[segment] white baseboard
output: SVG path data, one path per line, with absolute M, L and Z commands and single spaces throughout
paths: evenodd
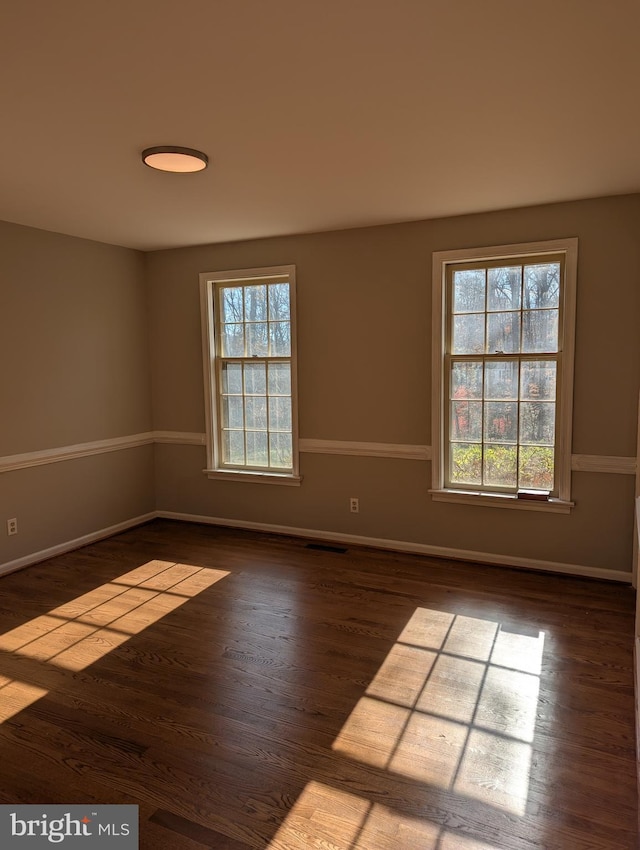
M 69 541 L 64 542 L 48 548 L 0 565 L 0 576 L 71 551 L 112 536 L 153 519 L 157 516 L 156 511 L 145 514 L 99 530 Z
M 156 511 L 156 517 L 251 530 L 371 547 L 381 549 L 496 565 L 523 568 L 626 583 L 631 583 L 632 577 L 631 572 L 604 569 L 586 566 L 458 549 L 383 538 L 374 538 L 357 535 L 314 529 L 310 529 L 233 519 L 197 515 L 168 511 Z
M 632 573 L 586 566 L 458 549 L 384 538 L 376 538 L 330 531 L 239 520 L 169 511 L 153 511 L 69 541 L 64 542 L 0 565 L 0 576 L 32 565 L 112 536 L 156 518 L 162 518 L 243 529 L 371 547 L 380 549 L 495 565 L 516 567 L 626 583 L 631 583 Z

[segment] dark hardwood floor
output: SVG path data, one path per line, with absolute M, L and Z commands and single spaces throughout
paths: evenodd
M 140 805 L 141 848 L 152 850 L 309 850 L 633 850 L 636 846 L 637 814 L 632 657 L 634 592 L 621 585 L 354 548 L 341 552 L 310 548 L 305 540 L 158 520 L 145 526 L 0 579 L 0 803 L 132 803 Z

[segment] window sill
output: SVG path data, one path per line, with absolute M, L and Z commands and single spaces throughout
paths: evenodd
M 206 469 L 202 471 L 209 479 L 235 481 L 250 483 L 273 484 L 289 486 L 300 486 L 303 476 L 286 473 L 261 472 L 250 470 L 236 470 Z
M 434 501 L 438 501 L 499 508 L 568 514 L 575 505 L 574 502 L 552 498 L 547 501 L 539 501 L 519 499 L 514 494 L 505 494 L 483 493 L 475 491 L 439 490 L 433 489 L 429 491 Z

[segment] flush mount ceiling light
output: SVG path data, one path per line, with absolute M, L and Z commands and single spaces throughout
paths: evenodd
M 208 156 L 200 151 L 184 147 L 174 146 L 156 146 L 143 150 L 142 155 L 142 161 L 148 166 L 155 169 L 168 172 L 181 173 L 197 172 L 206 168 L 208 164 Z

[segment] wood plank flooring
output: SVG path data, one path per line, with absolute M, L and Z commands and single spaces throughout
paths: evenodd
M 622 585 L 355 548 L 340 553 L 311 548 L 305 540 L 160 520 L 0 579 L 0 803 L 131 803 L 140 805 L 141 849 L 164 850 L 634 850 L 638 838 L 632 659 L 634 592 Z

